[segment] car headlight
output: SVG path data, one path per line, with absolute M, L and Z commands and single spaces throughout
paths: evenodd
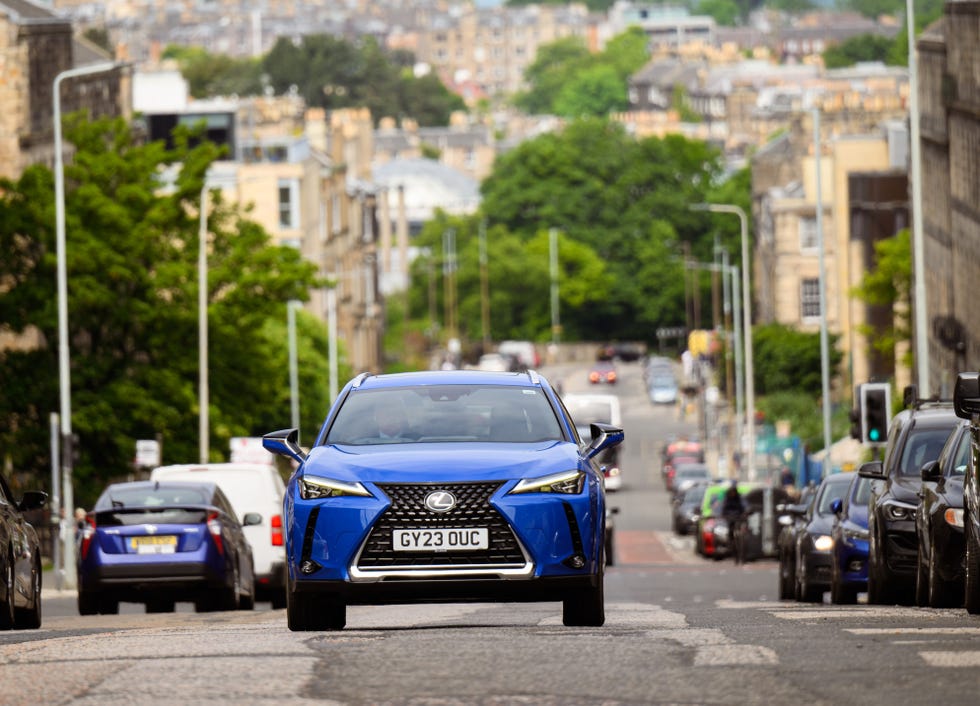
M 510 492 L 511 494 L 534 493 L 578 494 L 583 490 L 585 474 L 577 470 L 553 474 L 538 478 L 520 480 Z
M 945 521 L 952 526 L 960 528 L 963 528 L 964 524 L 964 510 L 962 509 L 950 508 L 945 511 L 944 516 Z
M 346 496 L 372 497 L 371 493 L 359 482 L 348 482 L 316 476 L 305 475 L 299 479 L 299 490 L 301 498 L 307 500 Z
M 719 523 L 714 526 L 713 530 L 715 535 L 720 538 L 727 538 L 729 534 L 729 529 L 727 525 L 723 523 Z
M 898 521 L 906 520 L 910 521 L 915 519 L 915 508 L 914 506 L 893 502 L 885 505 L 885 514 L 888 519 Z
M 814 548 L 818 551 L 825 552 L 831 550 L 833 546 L 833 539 L 827 535 L 817 535 L 814 540 Z

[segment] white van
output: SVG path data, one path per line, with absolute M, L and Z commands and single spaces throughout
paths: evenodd
M 246 513 L 258 513 L 261 517 L 260 523 L 242 527 L 244 533 L 252 548 L 257 599 L 270 601 L 273 608 L 285 608 L 285 556 L 283 518 L 284 483 L 274 465 L 259 463 L 213 463 L 209 464 L 184 464 L 159 467 L 151 471 L 150 480 L 173 480 L 210 481 L 216 483 L 227 497 L 242 523 Z

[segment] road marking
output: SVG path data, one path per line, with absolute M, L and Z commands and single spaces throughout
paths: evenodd
M 779 664 L 778 657 L 772 649 L 761 646 L 753 645 L 732 644 L 730 645 L 716 645 L 699 648 L 694 658 L 694 666 L 746 666 L 755 665 L 770 666 Z
M 929 665 L 935 667 L 980 667 L 980 651 L 966 651 L 962 652 L 942 651 L 924 651 L 919 653 L 923 660 Z
M 851 609 L 833 610 L 829 609 L 797 610 L 770 610 L 773 616 L 786 620 L 797 620 L 844 619 L 891 618 L 899 617 L 904 618 L 922 618 L 939 619 L 941 615 L 932 615 L 927 612 L 911 608 L 895 608 L 878 607 L 869 609 Z
M 893 628 L 845 628 L 844 631 L 857 635 L 980 635 L 980 627 L 897 627 Z

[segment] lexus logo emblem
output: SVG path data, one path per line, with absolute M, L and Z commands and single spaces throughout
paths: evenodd
M 433 512 L 442 513 L 448 512 L 456 506 L 457 502 L 456 498 L 452 493 L 445 491 L 434 491 L 426 496 L 424 503 L 427 508 Z

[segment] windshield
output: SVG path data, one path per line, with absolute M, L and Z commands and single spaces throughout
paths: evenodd
M 929 429 L 917 428 L 910 433 L 904 447 L 898 471 L 903 476 L 919 476 L 923 464 L 938 458 L 951 431 L 949 428 L 941 428 Z
M 816 511 L 818 515 L 827 515 L 832 514 L 831 505 L 835 499 L 843 499 L 846 493 L 848 484 L 834 483 L 825 483 L 821 491 L 818 505 Z
M 858 505 L 866 505 L 870 498 L 871 480 L 860 476 L 856 481 L 856 486 L 854 489 L 853 501 L 852 502 Z
M 325 444 L 358 445 L 485 441 L 511 443 L 562 440 L 563 436 L 557 417 L 545 395 L 540 388 L 496 385 L 432 385 L 352 391 L 341 406 L 325 438 Z

